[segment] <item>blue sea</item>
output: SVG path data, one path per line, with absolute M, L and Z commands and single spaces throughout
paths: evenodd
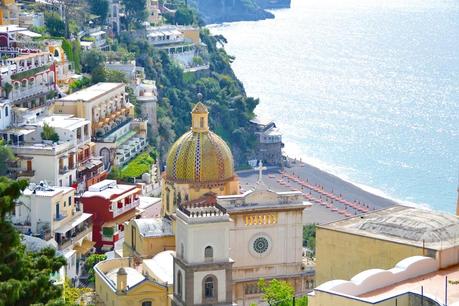
M 300 158 L 373 191 L 406 203 L 414 203 L 449 212 L 455 212 L 459 169 L 459 0 L 293 0 L 291 8 L 273 11 L 276 19 L 253 22 L 241 22 L 210 26 L 212 32 L 224 35 L 229 40 L 225 50 L 236 57 L 233 67 L 249 95 L 261 98 L 255 113 L 263 120 L 274 120 L 282 130 L 288 155 Z

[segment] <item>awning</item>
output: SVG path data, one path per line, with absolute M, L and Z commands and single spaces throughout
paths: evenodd
M 92 215 L 93 214 L 86 213 L 82 213 L 82 214 L 70 223 L 65 224 L 55 230 L 55 233 L 58 233 L 63 234 L 67 232 L 73 228 L 80 224 L 91 217 Z
M 83 255 L 88 253 L 94 246 L 96 243 L 92 241 L 85 239 L 84 239 L 81 245 L 82 246 L 78 246 L 78 245 L 74 247 L 74 250 L 78 252 L 78 253 Z

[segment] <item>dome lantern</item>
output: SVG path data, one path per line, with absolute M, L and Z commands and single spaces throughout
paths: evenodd
M 191 113 L 192 119 L 192 125 L 191 130 L 194 132 L 207 132 L 209 131 L 208 120 L 208 112 L 207 108 L 203 103 L 199 102 L 194 106 L 194 107 Z

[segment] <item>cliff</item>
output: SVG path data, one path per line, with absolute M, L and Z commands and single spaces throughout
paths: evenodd
M 256 0 L 256 2 L 261 8 L 266 9 L 271 9 L 286 8 L 290 8 L 291 4 L 291 0 Z
M 274 18 L 273 14 L 264 10 L 257 2 L 259 2 L 266 6 L 272 1 L 269 0 L 192 0 L 188 3 L 196 7 L 203 22 L 207 24 L 238 21 L 250 21 Z M 288 1 L 290 0 L 273 0 L 276 2 L 281 2 Z

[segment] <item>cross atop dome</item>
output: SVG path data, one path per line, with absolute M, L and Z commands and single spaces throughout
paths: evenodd
M 208 120 L 208 113 L 209 113 L 207 108 L 202 102 L 198 102 L 194 107 L 191 112 L 192 118 L 192 126 L 191 128 L 193 132 L 207 132 L 209 131 Z

